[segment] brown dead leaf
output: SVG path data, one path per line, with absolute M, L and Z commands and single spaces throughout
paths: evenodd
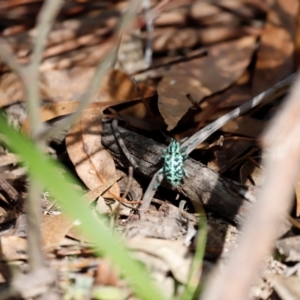
M 246 150 L 253 146 L 253 141 L 235 140 L 225 140 L 223 143 L 222 147 L 213 151 L 214 155 L 214 160 L 208 163 L 208 167 L 220 173 L 226 172 L 226 171 L 234 166 L 238 161 L 238 160 Z
M 188 250 L 181 241 L 174 241 L 158 239 L 150 238 L 142 238 L 138 237 L 129 240 L 126 244 L 132 250 L 136 253 L 137 257 L 140 257 L 145 264 L 148 265 L 152 263 L 151 257 L 154 257 L 160 260 L 162 265 L 163 264 L 167 265 L 169 269 L 177 280 L 182 283 L 186 283 L 188 279 L 188 276 L 192 259 L 192 254 L 188 252 Z M 144 254 L 141 257 L 140 253 Z
M 89 204 L 90 204 L 96 199 L 100 196 L 108 189 L 117 181 L 122 177 L 120 175 L 116 175 L 113 177 L 104 184 L 86 193 L 83 197 L 84 201 Z
M 193 98 L 199 101 L 205 97 L 211 95 L 224 89 L 233 83 L 243 74 L 251 59 L 255 44 L 255 38 L 250 36 L 230 42 L 219 44 L 208 49 L 208 56 L 181 63 L 174 65 L 160 83 L 158 87 L 159 100 L 158 105 L 160 112 L 168 126 L 168 130 L 173 129 L 188 110 L 192 107 L 192 103 L 186 98 L 186 94 L 191 94 Z
M 62 70 L 52 70 L 42 73 L 41 98 L 43 99 L 47 98 L 57 101 L 78 101 L 82 97 L 95 73 L 95 68 L 77 67 L 72 69 Z M 98 102 L 122 102 L 125 100 L 137 98 L 138 96 L 128 76 L 123 72 L 116 70 L 111 70 L 105 77 L 100 86 L 98 91 L 93 98 L 93 101 Z M 0 83 L 0 106 L 8 105 L 17 101 L 22 101 L 24 97 L 22 85 L 16 75 L 9 73 L 1 76 Z M 141 84 L 141 88 L 147 97 L 154 94 L 154 89 L 145 85 Z
M 54 103 L 45 105 L 40 108 L 40 113 L 41 119 L 44 123 L 45 122 L 49 121 L 58 117 L 60 117 L 73 113 L 77 110 L 79 103 L 80 102 L 74 101 L 61 101 Z M 101 112 L 108 107 L 112 106 L 116 104 L 115 102 L 109 102 L 104 104 L 102 103 L 91 103 L 88 107 L 88 109 L 90 109 Z M 21 128 L 23 133 L 29 134 L 29 118 L 27 117 L 24 121 Z
M 57 103 L 49 104 L 45 105 L 40 108 L 40 115 L 42 122 L 46 122 L 55 118 L 58 117 L 62 116 L 75 112 L 79 104 L 78 102 L 72 101 L 62 101 Z M 29 118 L 27 117 L 24 121 L 21 129 L 23 133 L 29 134 Z
M 193 127 L 193 131 L 188 134 L 190 135 L 197 131 L 201 128 L 209 121 L 213 121 L 223 115 L 227 113 L 229 108 L 234 108 L 241 105 L 250 99 L 251 97 L 250 89 L 247 83 L 238 83 L 241 81 L 243 82 L 244 75 L 238 79 L 237 83 L 231 86 L 221 93 L 218 93 L 207 97 L 201 102 L 200 106 L 202 110 L 196 113 L 194 117 L 194 122 L 198 123 L 197 127 Z M 185 120 L 190 113 L 190 110 L 184 117 L 181 121 Z
M 86 89 L 94 73 L 94 68 L 74 68 L 67 70 L 50 70 L 44 73 L 46 79 L 47 85 L 51 91 L 51 98 L 57 101 L 67 101 L 71 100 L 74 101 L 79 100 L 82 95 Z
M 10 260 L 23 260 L 27 259 L 27 240 L 23 238 L 15 236 L 2 236 L 1 238 L 0 236 L 1 254 L 1 260 L 9 261 Z
M 81 242 L 92 242 L 83 234 L 82 233 L 80 229 L 80 224 L 73 224 L 75 225 L 71 227 L 66 234 L 68 238 L 69 237 L 73 239 L 73 240 L 77 240 Z
M 104 148 L 101 143 L 102 125 L 101 121 L 102 115 L 102 110 L 86 109 L 82 114 L 79 120 L 71 128 L 66 137 L 66 141 L 67 151 L 71 160 L 75 167 L 77 174 L 89 189 L 92 190 L 104 184 L 114 176 L 116 171 L 114 162 L 110 154 Z M 116 182 L 104 196 L 111 198 L 112 196 L 110 192 L 119 197 L 119 188 Z
M 78 100 L 82 97 L 95 73 L 95 68 L 84 68 L 78 67 L 67 70 L 54 70 L 46 72 L 44 76 L 45 76 L 48 89 L 51 90 L 51 98 L 60 101 Z M 102 81 L 98 91 L 92 99 L 93 102 L 110 102 L 119 103 L 131 99 L 138 99 L 138 96 L 131 81 L 130 80 L 128 75 L 118 70 L 110 70 Z M 154 89 L 143 84 L 139 84 L 146 98 L 147 97 L 151 96 L 155 93 Z
M 42 221 L 41 228 L 43 240 L 43 244 L 45 248 L 55 247 L 58 246 L 74 223 L 72 221 L 64 216 L 66 215 L 62 214 L 56 215 L 42 215 Z
M 105 259 L 101 261 L 101 262 L 98 266 L 96 272 L 95 283 L 98 284 L 105 285 L 116 286 L 119 278 L 119 273 L 117 269 L 115 268 L 114 267 L 110 261 L 106 259 Z
M 198 123 L 198 125 L 191 127 L 189 131 L 184 134 L 181 138 L 191 135 L 196 132 L 205 125 L 208 121 L 212 121 L 223 115 L 228 112 L 228 109 L 235 108 L 241 105 L 247 101 L 252 98 L 251 90 L 250 85 L 250 76 L 247 70 L 237 81 L 236 83 L 229 87 L 221 93 L 218 93 L 207 97 L 200 103 L 201 111 L 194 111 L 194 115 L 192 115 L 192 110 L 188 111 L 180 122 L 185 124 L 185 122 L 191 122 Z
M 204 111 L 212 107 L 216 108 L 213 110 L 215 111 L 220 108 L 234 108 L 241 105 L 247 101 L 252 98 L 251 83 L 251 77 L 250 72 L 246 70 L 243 74 L 236 82 L 236 83 L 229 87 L 221 93 L 219 93 L 206 97 L 201 103 L 201 107 L 203 111 Z
M 253 95 L 256 95 L 264 91 L 285 78 L 293 72 L 294 66 L 294 60 L 293 56 L 294 48 L 294 39 L 295 35 L 296 19 L 299 1 L 295 0 L 279 0 L 274 2 L 273 7 L 269 10 L 265 27 L 261 38 L 261 42 L 258 50 L 255 71 L 253 77 Z
M 45 122 L 55 118 L 75 112 L 78 106 L 78 102 L 73 100 L 80 98 L 85 91 L 94 73 L 90 70 L 77 68 L 69 71 L 63 70 L 46 73 L 48 79 L 47 83 L 53 99 L 59 100 L 63 99 L 65 101 L 60 101 L 42 106 L 40 110 L 41 120 Z M 90 104 L 88 108 L 93 109 L 97 109 L 102 107 L 103 110 L 109 107 L 133 101 L 139 99 L 135 89 L 127 74 L 117 70 L 111 70 L 104 79 L 98 91 L 93 99 L 94 102 Z M 142 119 L 146 113 L 143 103 L 134 103 L 121 108 L 120 114 L 125 114 L 133 118 Z M 139 84 L 144 96 L 147 97 L 153 97 L 156 93 L 155 89 L 144 84 Z M 22 125 L 22 131 L 28 134 L 29 120 L 27 117 Z M 141 123 L 137 121 L 136 123 Z
M 0 107 L 7 106 L 12 104 L 18 102 L 24 101 L 24 93 L 23 86 L 19 78 L 13 73 L 5 73 L 7 74 L 2 74 L 0 77 Z M 48 99 L 49 97 L 49 90 L 46 85 L 44 81 L 44 77 L 41 75 L 40 89 L 41 99 Z
M 262 133 L 267 124 L 267 122 L 252 118 L 248 116 L 241 116 L 225 124 L 221 129 L 223 132 L 230 133 L 238 135 L 242 135 L 248 137 L 256 138 L 260 136 Z

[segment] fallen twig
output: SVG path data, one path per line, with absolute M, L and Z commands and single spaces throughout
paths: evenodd
M 200 130 L 189 138 L 182 144 L 182 148 L 186 148 L 185 153 L 188 154 L 190 153 L 200 144 L 215 132 L 218 130 L 228 122 L 255 107 L 260 104 L 266 104 L 284 95 L 288 92 L 290 87 L 294 81 L 295 77 L 295 73 L 288 77 L 267 90 L 261 93 L 245 103 L 219 118 L 205 127 Z
M 185 165 L 186 170 L 190 174 L 189 178 L 184 178 L 180 188 L 179 192 L 188 197 L 197 211 L 201 211 L 202 201 L 206 209 L 214 212 L 220 216 L 238 224 L 246 215 L 251 202 L 255 201 L 254 190 L 232 181 L 226 179 L 222 177 L 216 172 L 206 167 L 205 165 L 190 158 L 186 160 Z M 119 126 L 119 130 L 123 140 L 128 150 L 134 158 L 139 167 L 136 172 L 148 178 L 154 178 L 153 174 L 161 167 L 160 162 L 160 155 L 165 146 L 151 139 L 132 131 L 127 130 Z M 103 125 L 103 132 L 101 140 L 103 144 L 113 156 L 116 162 L 121 166 L 126 168 L 130 165 L 128 161 L 121 151 L 115 140 L 110 124 L 106 122 Z M 171 188 L 170 184 L 163 180 L 162 185 L 168 188 Z

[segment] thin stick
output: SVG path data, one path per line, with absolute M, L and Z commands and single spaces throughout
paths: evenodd
M 54 20 L 60 9 L 62 4 L 62 0 L 48 0 L 43 5 L 37 19 L 37 28 L 36 26 L 37 36 L 34 44 L 32 60 L 25 73 L 22 77 L 24 84 L 30 127 L 31 130 L 38 129 L 40 125 L 40 121 L 39 108 L 40 104 L 39 85 L 39 67 L 45 47 L 47 37 Z M 36 272 L 41 268 L 46 266 L 45 256 L 41 247 L 42 243 L 40 227 L 41 222 L 40 217 L 40 196 L 43 189 L 36 181 L 31 178 L 26 206 L 28 229 L 28 241 L 29 249 L 28 254 L 31 270 Z M 36 141 L 42 146 L 41 141 Z
M 37 37 L 34 46 L 34 53 L 31 64 L 26 67 L 21 66 L 13 56 L 11 55 L 6 43 L 3 41 L 0 42 L 0 52 L 1 56 L 18 77 L 19 76 L 24 87 L 25 93 L 25 98 L 27 105 L 30 122 L 30 128 L 38 128 L 40 123 L 39 112 L 39 79 L 38 69 L 42 56 L 47 36 L 54 19 L 58 12 L 62 3 L 60 0 L 49 0 L 44 3 L 38 16 Z M 43 267 L 45 267 L 45 257 L 41 247 L 40 218 L 40 193 L 42 189 L 35 181 L 31 180 L 28 198 L 26 202 L 28 223 L 28 248 L 29 264 L 32 271 L 37 271 Z
M 140 206 L 140 210 L 145 210 L 149 209 L 150 204 L 152 199 L 154 196 L 156 191 L 155 186 L 160 184 L 162 182 L 163 178 L 162 169 L 161 169 L 157 171 L 152 178 L 151 181 L 148 186 L 146 191 L 143 196 L 142 201 L 142 205 Z
M 159 64 L 153 65 L 147 68 L 135 72 L 131 75 L 136 75 L 144 73 L 151 70 L 159 69 L 168 67 L 178 63 L 190 61 L 190 60 L 202 57 L 207 56 L 207 50 L 201 50 L 201 52 L 197 51 L 197 53 L 193 54 L 189 54 L 189 55 L 177 58 L 173 58 L 166 62 L 160 62 Z
M 200 144 L 215 132 L 228 122 L 244 113 L 258 105 L 263 103 L 265 104 L 277 98 L 286 94 L 289 89 L 295 78 L 295 73 L 285 79 L 275 85 L 271 88 L 265 91 L 233 110 L 221 117 L 216 120 L 197 132 L 188 139 L 182 144 L 182 148 L 186 147 L 185 154 L 189 154 Z

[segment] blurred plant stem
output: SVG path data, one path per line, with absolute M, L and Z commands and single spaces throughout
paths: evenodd
M 55 18 L 59 11 L 63 3 L 61 0 L 47 0 L 43 5 L 37 18 L 36 37 L 35 41 L 33 44 L 33 54 L 31 63 L 27 66 L 23 66 L 18 63 L 15 57 L 11 54 L 8 46 L 4 40 L 0 40 L 0 54 L 2 58 L 16 75 L 19 77 L 23 85 L 28 112 L 29 122 L 29 127 L 31 131 L 39 128 L 40 124 L 39 105 L 40 107 L 39 82 L 39 67 L 47 40 L 48 34 L 51 28 Z M 34 180 L 31 179 L 26 204 L 28 251 L 30 270 L 34 272 L 46 266 L 45 258 L 42 247 L 40 227 L 40 197 L 43 187 Z M 37 140 L 36 141 L 38 145 L 42 147 L 42 142 Z

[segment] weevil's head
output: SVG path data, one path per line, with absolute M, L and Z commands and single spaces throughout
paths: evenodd
M 170 144 L 167 149 L 169 153 L 180 153 L 181 149 L 181 146 L 179 142 L 174 139 L 172 139 Z

